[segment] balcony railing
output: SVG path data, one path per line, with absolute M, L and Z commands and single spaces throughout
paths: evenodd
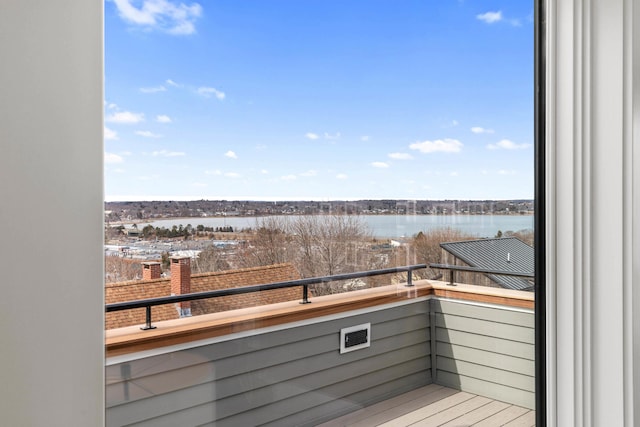
M 409 287 L 413 286 L 412 277 L 412 271 L 427 268 L 426 263 L 406 266 L 341 274 L 265 284 L 194 293 L 116 303 L 106 304 L 105 312 L 111 312 L 141 308 L 146 308 L 146 324 L 141 329 L 146 330 L 153 329 L 151 307 L 160 305 L 235 295 L 302 286 L 302 299 L 301 304 L 310 304 L 308 293 L 309 285 L 319 284 L 337 281 L 346 280 L 398 273 L 407 273 L 407 281 L 405 286 Z
M 466 266 L 452 265 L 448 264 L 430 263 L 429 268 L 449 270 L 450 276 L 449 285 L 455 285 L 455 272 L 457 271 L 496 275 L 520 277 L 531 279 L 535 279 L 535 274 L 532 272 L 523 272 L 500 270 L 496 270 Z

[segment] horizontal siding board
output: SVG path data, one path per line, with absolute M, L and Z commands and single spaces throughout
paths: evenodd
M 313 390 L 276 401 L 249 411 L 241 409 L 236 416 L 218 421 L 217 425 L 221 427 L 228 426 L 252 425 L 257 419 L 262 423 L 281 419 L 283 414 L 289 412 L 293 409 L 304 410 L 339 399 L 349 398 L 360 390 L 367 389 L 378 384 L 385 383 L 397 377 L 419 376 L 426 377 L 424 361 L 417 359 L 398 365 L 390 366 L 384 369 L 372 372 L 365 376 L 357 376 Z M 290 384 L 284 383 L 277 387 L 286 387 Z
M 194 347 L 185 350 L 134 360 L 127 362 L 131 378 L 147 375 L 201 363 L 205 361 L 211 361 L 234 357 L 250 352 L 263 350 L 323 336 L 332 337 L 343 328 L 369 322 L 373 325 L 372 334 L 374 339 L 394 335 L 400 326 L 404 330 L 414 330 L 429 326 L 429 317 L 425 311 L 426 301 L 419 303 L 407 305 L 404 311 L 399 307 L 381 311 L 377 311 L 348 318 L 339 319 L 286 329 L 202 346 Z M 122 379 L 121 364 L 106 366 L 106 376 L 107 384 L 116 383 Z M 336 341 L 337 349 L 340 341 Z
M 534 343 L 534 329 L 532 328 L 503 324 L 484 320 L 474 319 L 440 313 L 436 313 L 436 326 L 439 328 L 445 328 L 448 330 L 454 330 L 468 332 L 493 337 L 528 343 Z
M 515 310 L 506 308 L 483 306 L 472 304 L 450 301 L 433 299 L 432 302 L 433 311 L 443 313 L 476 319 L 484 320 L 524 327 L 534 328 L 534 312 L 529 310 Z
M 535 353 L 534 343 L 525 343 L 470 333 L 461 331 L 449 330 L 442 328 L 436 328 L 436 339 L 438 343 L 447 343 L 472 347 L 477 349 L 500 353 L 505 351 L 502 349 L 508 348 L 512 356 L 522 358 L 533 361 Z
M 533 360 L 525 359 L 511 356 L 508 346 L 500 349 L 503 354 L 476 349 L 468 347 L 443 343 L 437 343 L 437 355 L 458 361 L 464 361 L 525 375 L 531 376 L 535 376 L 535 364 Z
M 535 405 L 535 392 L 510 387 L 481 380 L 471 377 L 460 376 L 446 372 L 438 372 L 438 384 L 491 398 L 500 401 L 530 409 L 534 409 Z
M 245 411 L 252 406 L 271 405 L 278 401 L 285 407 L 299 395 L 314 393 L 313 389 L 330 387 L 337 382 L 349 385 L 363 381 L 370 386 L 357 392 L 366 394 L 369 389 L 376 389 L 378 378 L 387 375 L 405 378 L 418 377 L 402 382 L 408 388 L 431 382 L 428 316 L 425 311 L 426 301 L 417 304 L 309 325 L 310 329 L 300 327 L 232 340 L 130 362 L 126 374 L 120 365 L 108 366 L 108 374 L 111 378 L 107 393 L 112 403 L 107 412 L 107 425 L 125 425 L 129 423 L 142 422 L 151 415 L 150 425 L 170 425 L 183 414 L 194 411 L 207 414 L 202 420 L 206 424 L 213 414 L 218 417 Z M 372 346 L 366 349 L 340 355 L 338 351 L 340 328 L 372 322 Z M 129 398 L 144 397 L 138 401 L 116 404 L 118 398 L 123 401 L 125 384 L 128 388 Z M 127 375 L 134 378 L 126 384 L 121 381 Z M 233 353 L 240 357 L 223 357 Z M 279 409 L 276 413 L 280 418 L 283 412 Z
M 275 382 L 340 365 L 354 362 L 387 352 L 418 344 L 423 344 L 423 358 L 430 355 L 429 334 L 428 330 L 415 330 L 374 341 L 370 347 L 362 350 L 341 354 L 337 350 L 331 350 L 336 345 L 327 345 L 326 336 L 316 340 L 308 340 L 295 346 L 287 345 L 250 353 L 234 358 L 227 358 L 213 362 L 200 364 L 133 379 L 127 383 L 115 383 L 106 386 L 107 402 L 108 408 L 118 404 L 148 397 L 215 380 L 219 381 L 244 374 Z M 331 342 L 339 342 L 339 336 L 335 332 L 331 338 Z M 128 401 L 124 393 L 128 391 Z M 328 352 L 325 347 L 330 347 Z M 396 330 L 402 330 L 399 326 Z
M 313 426 L 337 417 L 366 407 L 370 405 L 427 385 L 431 383 L 431 369 L 420 372 L 413 372 L 404 377 L 394 378 L 388 382 L 378 384 L 370 388 L 362 390 L 344 397 L 333 396 L 329 401 L 321 404 L 314 400 L 314 406 L 298 412 L 288 413 L 283 417 L 269 422 L 264 425 L 276 427 L 291 426 L 301 427 Z M 202 427 L 207 426 L 220 427 L 227 424 L 233 426 L 240 421 L 236 418 L 232 417 L 225 420 L 215 421 L 208 421 L 198 426 Z M 210 412 L 204 404 L 202 408 L 194 408 L 198 411 L 204 411 L 205 418 Z M 171 422 L 179 422 L 171 413 L 167 418 L 173 420 L 165 425 L 172 425 Z M 143 423 L 140 425 L 156 426 L 152 423 Z M 256 425 L 260 424 L 256 419 L 251 425 Z M 192 418 L 188 418 L 190 423 Z
M 510 372 L 504 370 L 453 359 L 437 356 L 438 378 L 439 381 L 443 372 L 447 372 L 461 376 L 470 377 L 489 382 L 523 390 L 532 392 L 535 390 L 534 377 Z
M 354 381 L 360 377 L 367 378 L 374 378 L 382 372 L 391 370 L 397 373 L 393 375 L 405 376 L 416 371 L 415 366 L 419 365 L 421 371 L 429 368 L 429 359 L 423 355 L 423 345 L 417 345 L 399 351 L 386 353 L 367 359 L 290 379 L 284 381 L 280 378 L 266 378 L 256 373 L 248 373 L 244 375 L 204 384 L 113 407 L 108 411 L 116 425 L 144 420 L 148 414 L 167 414 L 190 407 L 214 402 L 217 414 L 221 417 L 226 417 L 280 400 L 290 400 L 301 394 L 347 380 Z M 270 375 L 267 369 L 264 374 Z M 265 382 L 271 385 L 265 386 Z
M 249 395 L 244 400 L 245 409 L 236 416 L 224 417 L 224 408 L 220 402 L 206 403 L 174 411 L 165 415 L 128 424 L 107 424 L 111 425 L 129 425 L 153 427 L 166 427 L 182 425 L 212 425 L 218 427 L 233 426 L 254 426 L 278 420 L 275 425 L 284 426 L 289 425 L 293 426 L 300 425 L 297 421 L 288 421 L 281 415 L 301 411 L 306 411 L 307 404 L 312 407 L 337 400 L 344 400 L 339 393 L 356 390 L 363 385 L 353 381 L 347 381 L 334 389 L 328 388 L 300 394 L 290 400 L 277 401 L 270 405 L 251 410 L 253 402 Z M 399 371 L 391 370 L 378 377 L 380 381 L 395 379 Z M 284 383 L 279 386 L 282 388 L 296 388 L 295 384 Z M 419 376 L 421 371 L 415 371 L 408 378 Z M 423 382 L 415 381 L 416 387 L 420 387 Z M 378 388 L 378 392 L 383 393 L 385 388 Z M 312 414 L 306 414 L 308 419 Z M 242 405 L 241 401 L 236 403 Z

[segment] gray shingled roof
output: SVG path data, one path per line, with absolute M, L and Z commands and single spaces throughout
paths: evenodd
M 514 237 L 506 238 L 499 238 L 441 243 L 440 246 L 471 267 L 523 273 L 534 273 L 534 248 Z M 529 289 L 533 287 L 533 281 L 518 277 L 487 275 L 494 281 L 504 288 L 520 290 Z

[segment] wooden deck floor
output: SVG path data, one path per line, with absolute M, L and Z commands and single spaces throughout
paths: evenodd
M 432 384 L 335 419 L 320 425 L 324 427 L 336 427 L 340 426 L 363 427 L 383 426 L 388 427 L 423 426 L 434 427 L 438 426 L 455 427 L 465 427 L 469 426 L 486 427 L 504 426 L 515 427 L 528 427 L 535 426 L 535 412 L 528 409 L 493 400 L 488 398 Z

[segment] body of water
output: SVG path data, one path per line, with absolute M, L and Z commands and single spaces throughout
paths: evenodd
M 410 237 L 422 231 L 427 231 L 431 229 L 451 227 L 480 238 L 487 237 L 494 237 L 498 231 L 509 231 L 532 230 L 534 226 L 534 217 L 530 215 L 363 215 L 359 217 L 368 225 L 373 236 L 380 238 L 391 238 Z M 158 227 L 171 228 L 175 226 L 190 224 L 194 228 L 200 224 L 206 227 L 219 227 L 232 226 L 235 232 L 247 228 L 256 228 L 260 218 L 252 217 L 196 217 L 190 218 L 164 219 L 146 223 L 139 223 L 138 228 L 142 228 L 148 224 Z M 277 217 L 292 220 L 296 219 L 295 215 Z

